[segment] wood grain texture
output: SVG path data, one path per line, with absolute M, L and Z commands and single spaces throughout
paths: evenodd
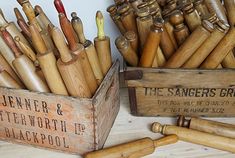
M 50 51 L 43 54 L 39 54 L 38 53 L 37 58 L 40 64 L 40 67 L 45 77 L 47 83 L 52 93 L 62 95 L 68 95 L 68 93 L 64 83 L 57 67 L 56 63 L 57 61 L 52 51 Z
M 194 117 L 188 120 L 186 119 L 182 116 L 181 115 L 178 119 L 178 126 L 180 126 L 196 130 L 204 132 L 213 134 L 230 138 L 235 138 L 235 125 L 233 124 L 228 124 L 220 122 L 210 120 L 199 118 Z
M 142 67 L 152 67 L 152 66 L 156 52 L 159 46 L 162 32 L 162 30 L 160 27 L 158 30 L 153 28 L 155 27 L 152 24 L 151 29 L 151 31 L 149 33 L 147 38 L 143 49 L 141 54 L 142 54 L 140 59 L 139 66 Z
M 158 139 L 162 137 L 162 135 L 154 133 L 149 130 L 150 125 L 155 121 L 160 122 L 163 124 L 175 124 L 175 118 L 171 117 L 135 117 L 130 114 L 128 96 L 128 92 L 125 88 L 120 90 L 120 111 L 104 146 L 105 148 L 132 141 L 145 137 L 149 137 L 153 139 Z M 215 158 L 213 157 L 222 158 L 234 158 L 234 154 L 198 145 L 181 141 L 177 143 L 157 149 L 154 153 L 144 158 L 157 158 L 155 157 L 164 158 L 183 158 L 181 157 L 190 158 Z M 82 158 L 82 156 L 63 153 L 40 149 L 37 148 L 0 141 L 0 154 L 5 158 L 16 158 L 15 154 L 16 152 L 18 157 L 31 158 L 55 158 L 53 157 L 62 158 Z M 227 123 L 234 124 L 234 118 L 208 118 L 206 119 Z
M 222 62 L 223 63 L 221 63 L 224 68 L 235 68 L 235 57 L 232 51 L 230 51 L 230 53 L 226 56 Z
M 164 67 L 167 68 L 178 68 L 182 66 L 193 54 L 210 35 L 210 32 L 203 27 L 201 26 L 199 26 L 186 40 L 179 48 L 170 58 L 166 63 Z
M 70 22 L 64 14 L 60 13 L 59 15 L 60 25 L 63 32 L 68 42 L 70 50 L 73 51 L 75 51 L 77 48 L 78 39 L 77 38 L 74 30 L 71 23 Z
M 100 149 L 103 145 L 107 137 L 115 119 L 120 106 L 118 76 L 119 68 L 119 64 L 117 61 L 109 71 L 104 81 L 101 85 L 92 99 L 88 99 L 76 98 L 51 94 L 31 92 L 26 90 L 13 90 L 0 87 L 1 91 L 0 103 L 5 103 L 4 97 L 7 98 L 10 96 L 14 99 L 18 98 L 18 104 L 22 100 L 22 109 L 11 108 L 7 100 L 7 106 L 0 106 L 0 111 L 9 111 L 11 114 L 15 112 L 20 116 L 27 115 L 44 120 L 48 120 L 47 125 L 43 123 L 41 127 L 40 123 L 31 126 L 29 122 L 30 120 L 26 118 L 27 125 L 26 129 L 24 124 L 19 124 L 12 122 L 7 122 L 7 120 L 1 121 L 0 134 L 1 140 L 27 145 L 34 146 L 41 148 L 76 154 L 83 154 L 96 149 Z M 11 135 L 8 139 L 5 135 L 6 128 L 11 128 L 15 131 L 15 136 L 19 136 L 20 132 L 27 133 L 27 140 L 18 140 Z M 37 109 L 26 109 L 25 103 L 25 99 L 29 102 L 27 106 L 33 106 L 34 103 L 37 107 Z M 37 135 L 35 139 L 44 141 L 33 141 L 33 133 Z M 15 100 L 14 102 L 15 107 L 17 107 Z M 5 119 L 5 114 L 2 115 Z M 106 120 L 104 125 L 103 120 Z
M 96 79 L 98 84 L 99 86 L 102 81 L 104 77 L 104 75 L 101 68 L 101 63 L 100 63 L 98 55 L 96 50 L 93 44 L 90 42 L 88 46 L 86 47 L 85 48 L 87 55 L 88 59 L 90 63 Z
M 204 2 L 206 5 L 210 13 L 214 13 L 215 12 L 218 18 L 221 20 L 226 21 L 224 22 L 228 23 L 228 20 L 226 14 L 226 10 L 225 10 L 223 5 L 220 0 L 205 0 L 205 2 Z
M 226 30 L 221 31 L 221 30 L 217 25 L 214 30 L 211 34 L 206 40 L 186 62 L 182 67 L 185 68 L 196 68 L 200 66 L 207 57 L 213 50 L 221 40 L 226 34 L 228 30 L 224 31 Z
M 216 47 L 207 58 L 203 63 L 201 66 L 201 68 L 213 69 L 217 67 L 229 53 L 233 48 L 234 48 L 235 44 L 234 40 L 231 40 L 234 38 L 235 32 L 235 28 L 233 27 L 232 26 L 224 38 L 219 42 L 219 43 Z
M 0 85 L 1 87 L 12 88 L 19 89 L 24 88 L 22 87 L 18 84 L 16 80 L 14 80 L 14 78 L 6 71 L 4 70 L 0 72 Z
M 235 139 L 219 136 L 195 130 L 184 128 L 171 125 L 162 125 L 159 123 L 154 123 L 152 127 L 152 131 L 156 133 L 161 133 L 165 135 L 170 135 L 174 134 L 178 136 L 180 140 L 193 143 L 202 145 L 229 152 L 234 153 L 235 147 Z
M 136 79 L 127 80 L 126 82 L 129 88 L 136 88 L 135 92 L 133 97 L 136 97 L 136 103 L 132 105 L 136 108 L 136 115 L 141 116 L 175 116 L 179 115 L 194 116 L 234 116 L 235 112 L 233 107 L 235 102 L 234 99 L 234 76 L 231 74 L 234 74 L 233 70 L 222 70 L 220 69 L 212 71 L 210 70 L 201 70 L 167 69 L 158 69 L 132 68 L 130 67 L 125 71 L 130 72 L 134 72 L 137 70 L 143 73 L 143 75 L 140 79 L 134 80 Z M 214 76 L 218 76 L 215 78 Z
M 4 68 L 3 69 L 9 73 L 13 78 L 13 79 L 17 81 L 19 85 L 22 85 L 20 86 L 24 87 L 22 82 L 14 70 L 10 65 L 5 59 L 2 55 L 1 53 L 0 55 L 0 66 Z
M 110 43 L 110 38 L 106 36 L 105 37 L 103 40 L 100 40 L 97 38 L 94 39 L 94 43 L 97 53 L 99 60 L 101 64 L 102 73 L 105 75 L 108 71 L 110 68 L 112 64 L 111 48 Z
M 72 53 L 72 54 L 76 55 L 80 63 L 81 63 L 84 75 L 87 82 L 92 95 L 94 95 L 98 87 L 98 83 L 97 82 L 94 74 L 90 63 L 87 56 L 85 49 L 82 44 L 79 44 L 79 49 L 76 51 Z

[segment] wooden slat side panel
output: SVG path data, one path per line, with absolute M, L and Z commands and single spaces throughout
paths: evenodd
M 80 100 L 75 98 L 55 95 L 31 92 L 24 90 L 19 90 L 0 88 L 0 139 L 7 141 L 35 146 L 77 154 L 82 154 L 88 151 L 94 150 L 94 139 L 93 126 L 93 122 L 92 103 L 90 99 L 82 99 Z
M 107 75 L 108 79 L 106 80 L 109 82 L 104 82 L 104 87 L 102 88 L 102 92 L 100 92 L 101 95 L 96 97 L 97 100 L 96 105 L 96 118 L 97 140 L 97 145 L 98 143 L 97 149 L 98 149 L 102 148 L 107 138 L 111 128 L 115 120 L 117 115 L 120 108 L 120 103 L 119 84 L 119 62 L 117 62 L 111 69 L 111 73 Z
M 129 87 L 156 87 L 160 88 L 173 87 L 178 87 L 199 88 L 223 88 L 234 87 L 235 85 L 235 70 L 230 69 L 224 70 L 194 70 L 172 69 L 148 69 L 130 68 L 126 71 L 131 71 L 136 70 L 140 71 L 141 70 L 143 71 L 143 75 L 142 79 L 135 80 L 131 80 L 127 81 L 128 88 Z
M 235 89 L 218 89 L 212 88 L 214 89 L 207 88 L 203 89 L 199 88 L 189 88 L 185 89 L 179 88 L 136 88 L 137 108 L 137 115 L 142 116 L 175 116 L 180 115 L 191 116 L 197 116 L 222 117 L 235 116 Z

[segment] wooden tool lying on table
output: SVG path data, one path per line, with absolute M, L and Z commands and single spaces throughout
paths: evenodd
M 89 153 L 86 156 L 85 154 L 85 158 L 125 158 L 140 158 L 144 156 L 146 156 L 153 153 L 155 151 L 155 147 L 156 148 L 170 144 L 176 143 L 178 141 L 178 137 L 175 135 L 170 135 L 172 136 L 167 136 L 163 138 L 157 140 L 153 140 L 149 138 L 145 138 L 135 141 L 127 143 L 112 147 Z
M 180 140 L 193 143 L 202 145 L 210 147 L 221 150 L 228 151 L 234 153 L 235 153 L 235 139 L 219 136 L 216 135 L 203 132 L 176 126 L 170 125 L 162 125 L 159 123 L 153 123 L 152 127 L 152 131 L 156 133 L 161 133 L 165 135 L 170 135 L 174 134 L 178 136 Z
M 184 116 L 180 116 L 177 122 L 178 126 L 184 127 L 200 131 L 214 134 L 218 135 L 235 139 L 235 125 L 224 123 L 208 120 L 197 118 L 186 119 Z

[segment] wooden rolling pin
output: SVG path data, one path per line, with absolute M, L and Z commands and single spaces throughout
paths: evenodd
M 8 72 L 10 75 L 18 84 L 19 85 L 22 87 L 24 87 L 24 85 L 20 79 L 17 75 L 15 71 L 14 71 L 10 65 L 5 59 L 2 55 L 0 51 L 0 61 L 2 69 Z
M 183 13 L 181 11 L 177 10 L 176 10 L 172 12 L 169 18 L 170 23 L 174 26 L 174 36 L 178 45 L 179 46 L 184 43 L 184 42 L 188 37 L 190 34 L 189 35 L 189 30 L 187 26 L 184 24 L 184 20 Z
M 111 49 L 110 44 L 110 39 L 109 37 L 105 35 L 104 28 L 104 19 L 102 14 L 99 10 L 96 14 L 96 22 L 98 30 L 98 34 L 96 38 L 94 39 L 94 43 L 98 56 L 99 60 L 101 64 L 101 65 L 102 72 L 105 76 L 112 65 Z
M 235 46 L 235 41 L 233 40 L 235 35 L 235 27 L 233 26 L 231 26 L 228 32 L 219 43 L 216 47 L 206 59 L 203 63 L 202 62 L 201 68 L 210 69 L 214 69 L 218 67 L 218 66 L 223 60 L 230 52 Z
M 204 2 L 206 5 L 210 13 L 214 13 L 215 12 L 218 18 L 223 21 L 227 23 L 228 23 L 227 17 L 226 15 L 226 11 L 223 5 L 220 0 L 204 0 Z
M 120 33 L 124 35 L 125 31 L 126 32 L 125 28 L 122 23 L 121 21 L 121 17 L 120 16 L 117 12 L 117 8 L 116 5 L 112 5 L 107 8 L 107 12 L 109 12 L 110 16 L 117 27 L 119 29 Z
M 17 23 L 20 28 L 21 28 L 22 32 L 22 33 L 26 38 L 28 41 L 31 41 L 31 36 L 28 25 L 23 16 L 20 12 L 18 8 L 14 8 L 15 15 L 17 19 Z
M 202 26 L 198 26 L 198 27 L 186 40 L 179 48 L 171 57 L 167 62 L 164 67 L 167 68 L 180 68 L 194 53 L 206 40 L 210 35 L 214 28 L 212 24 L 207 21 L 203 21 Z
M 14 53 L 5 42 L 3 38 L 2 39 L 2 35 L 1 33 L 0 40 L 0 50 L 1 54 L 6 60 L 13 70 L 16 71 L 13 65 L 12 66 L 12 62 L 15 58 Z
M 52 30 L 52 36 L 55 43 L 60 53 L 61 58 L 57 61 L 57 65 L 61 75 L 63 79 L 68 91 L 71 96 L 85 98 L 91 98 L 92 96 L 87 82 L 86 82 L 84 74 L 80 63 L 77 58 L 73 58 L 72 55 L 69 50 L 65 41 L 63 33 L 56 27 L 55 26 Z
M 17 27 L 14 22 L 8 22 L 2 15 L 1 13 L 0 16 L 0 26 L 7 30 L 14 39 L 17 35 L 18 36 L 22 39 L 22 41 L 28 45 L 30 45 L 29 43 L 18 28 Z
M 151 27 L 153 23 L 153 19 L 151 15 L 150 14 L 149 8 L 145 7 L 146 8 L 142 8 L 137 11 L 137 16 L 138 16 L 136 20 L 137 22 L 137 26 L 140 42 L 141 49 L 143 49 L 145 42 L 150 31 L 150 27 Z
M 54 4 L 56 9 L 58 13 L 63 13 L 67 18 L 67 15 L 63 4 L 61 0 L 54 0 Z
M 85 155 L 85 158 L 129 158 L 139 158 L 152 154 L 155 150 L 155 148 L 175 143 L 178 141 L 178 137 L 175 135 L 170 135 L 172 136 L 167 136 L 157 140 L 153 140 L 150 138 L 145 138 L 135 141 L 127 143 L 112 147 L 89 153 Z
M 120 14 L 121 18 L 121 20 L 124 26 L 126 31 L 135 31 L 133 32 L 138 33 L 136 22 L 136 20 L 134 12 L 131 8 L 130 10 L 130 6 L 128 4 L 125 4 L 121 5 L 118 9 L 118 13 Z
M 75 51 L 77 48 L 77 44 L 79 41 L 77 36 L 72 26 L 72 25 L 65 15 L 62 13 L 60 13 L 59 16 L 60 25 L 63 32 L 68 42 L 70 50 L 73 51 Z
M 37 27 L 37 28 L 40 32 L 42 30 L 38 22 L 37 23 L 36 15 L 34 9 L 31 4 L 29 0 L 17 0 L 20 5 L 21 5 L 24 12 L 29 22 L 29 24 L 35 23 Z
M 89 61 L 96 79 L 98 84 L 99 85 L 100 85 L 104 77 L 104 75 L 101 68 L 101 64 L 99 60 L 97 52 L 94 45 L 93 45 L 91 41 L 87 40 L 86 39 L 84 35 L 83 29 L 83 25 L 81 19 L 75 14 L 73 14 L 72 21 L 72 25 L 80 41 L 83 45 L 85 48 L 88 58 Z
M 136 53 L 139 54 L 138 52 L 139 48 L 138 35 L 133 31 L 127 31 L 124 35 L 125 38 L 130 42 L 131 46 Z
M 36 13 L 36 18 L 39 24 L 43 30 L 47 30 L 48 26 L 48 25 L 52 24 L 52 23 L 48 17 L 46 15 L 42 8 L 38 5 L 37 5 L 34 7 L 35 13 L 36 11 L 35 15 Z
M 160 43 L 161 35 L 161 34 L 163 31 L 162 27 L 161 20 L 162 19 L 158 18 L 156 19 L 155 19 L 152 26 L 151 25 L 151 30 L 148 36 L 143 49 L 140 61 L 139 66 L 144 67 L 152 67 L 153 61 Z
M 201 18 L 202 18 L 209 14 L 208 8 L 207 7 L 204 3 L 204 0 L 195 0 L 194 3 L 195 8 L 198 12 Z
M 185 68 L 198 68 L 217 45 L 226 34 L 228 31 L 229 27 L 230 26 L 222 21 L 219 21 L 215 26 L 215 28 L 213 32 L 211 33 L 210 37 L 206 39 L 206 40 L 197 50 L 190 58 L 182 67 Z
M 224 0 L 225 10 L 226 8 L 229 23 L 232 27 L 233 26 L 235 25 L 235 1 L 231 0 Z
M 180 116 L 178 119 L 177 123 L 179 127 L 184 127 L 200 131 L 209 133 L 226 137 L 233 138 L 234 140 L 235 136 L 235 125 L 224 123 L 208 120 L 197 118 L 186 119 L 184 116 Z
M 17 19 L 18 20 L 22 20 L 23 22 L 27 24 L 27 23 L 24 18 L 22 14 L 21 13 L 18 8 L 14 8 L 14 12 Z
M 156 133 L 160 133 L 166 135 L 171 135 L 173 134 L 178 136 L 180 140 L 193 143 L 202 145 L 210 147 L 221 150 L 230 152 L 235 153 L 235 139 L 233 139 L 225 137 L 215 135 L 203 132 L 176 126 L 170 125 L 162 125 L 159 123 L 153 123 L 152 127 L 152 131 Z
M 47 85 L 36 73 L 36 68 L 33 63 L 27 56 L 22 54 L 22 53 L 16 45 L 13 38 L 12 37 L 6 30 L 2 30 L 3 39 L 4 39 L 7 44 L 12 50 L 14 52 L 15 56 L 16 59 L 12 62 L 17 72 L 17 73 L 25 85 L 27 89 L 34 91 L 41 92 L 50 92 L 50 91 Z
M 131 46 L 129 41 L 123 36 L 118 37 L 115 41 L 115 44 L 117 48 L 123 57 L 126 62 L 130 65 L 136 67 L 138 64 L 138 56 L 136 52 L 135 52 Z
M 41 69 L 44 75 L 48 85 L 52 93 L 58 94 L 61 95 L 68 95 L 68 93 L 65 86 L 63 81 L 56 64 L 56 59 L 52 51 L 47 49 L 46 45 L 41 36 L 39 32 L 34 24 L 32 24 L 29 26 L 32 37 L 33 44 L 38 53 L 37 56 L 37 58 L 40 64 Z
M 187 4 L 183 7 L 184 14 L 184 18 L 188 26 L 190 31 L 193 32 L 197 27 L 201 25 L 201 19 L 197 11 L 197 9 L 196 11 L 193 5 L 193 3 L 189 3 Z
M 165 21 L 163 19 L 159 24 L 161 23 L 163 25 L 161 26 L 163 30 L 161 37 L 160 43 L 160 47 L 166 59 L 169 59 L 173 54 L 173 52 L 174 54 L 176 50 L 174 45 L 171 39 L 169 34 L 168 33 L 165 25 Z
M 5 70 L 4 69 L 0 64 L 0 87 L 13 88 L 20 89 L 24 87 L 22 87 L 18 84 L 16 80 L 14 80 L 12 76 Z

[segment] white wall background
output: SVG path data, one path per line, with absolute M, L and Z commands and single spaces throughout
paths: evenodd
M 121 57 L 116 48 L 114 44 L 116 37 L 119 36 L 119 31 L 118 33 L 117 29 L 109 15 L 106 11 L 106 8 L 110 5 L 114 3 L 114 1 L 112 0 L 62 0 L 63 3 L 67 13 L 68 17 L 72 17 L 70 15 L 73 11 L 77 12 L 78 16 L 82 19 L 84 27 L 84 31 L 87 39 L 93 41 L 97 34 L 96 24 L 95 21 L 95 17 L 97 10 L 101 10 L 103 14 L 105 19 L 105 31 L 107 35 L 111 38 L 111 43 L 113 59 L 117 58 L 121 59 Z M 30 1 L 33 6 L 38 5 L 40 5 L 46 14 L 50 19 L 53 23 L 54 25 L 59 26 L 58 14 L 54 6 L 54 0 L 30 0 Z M 13 10 L 15 6 L 16 7 L 20 10 L 22 14 L 24 14 L 21 7 L 17 2 L 17 0 L 0 0 L 0 7 L 3 11 L 5 16 L 8 21 L 16 21 L 15 15 Z

